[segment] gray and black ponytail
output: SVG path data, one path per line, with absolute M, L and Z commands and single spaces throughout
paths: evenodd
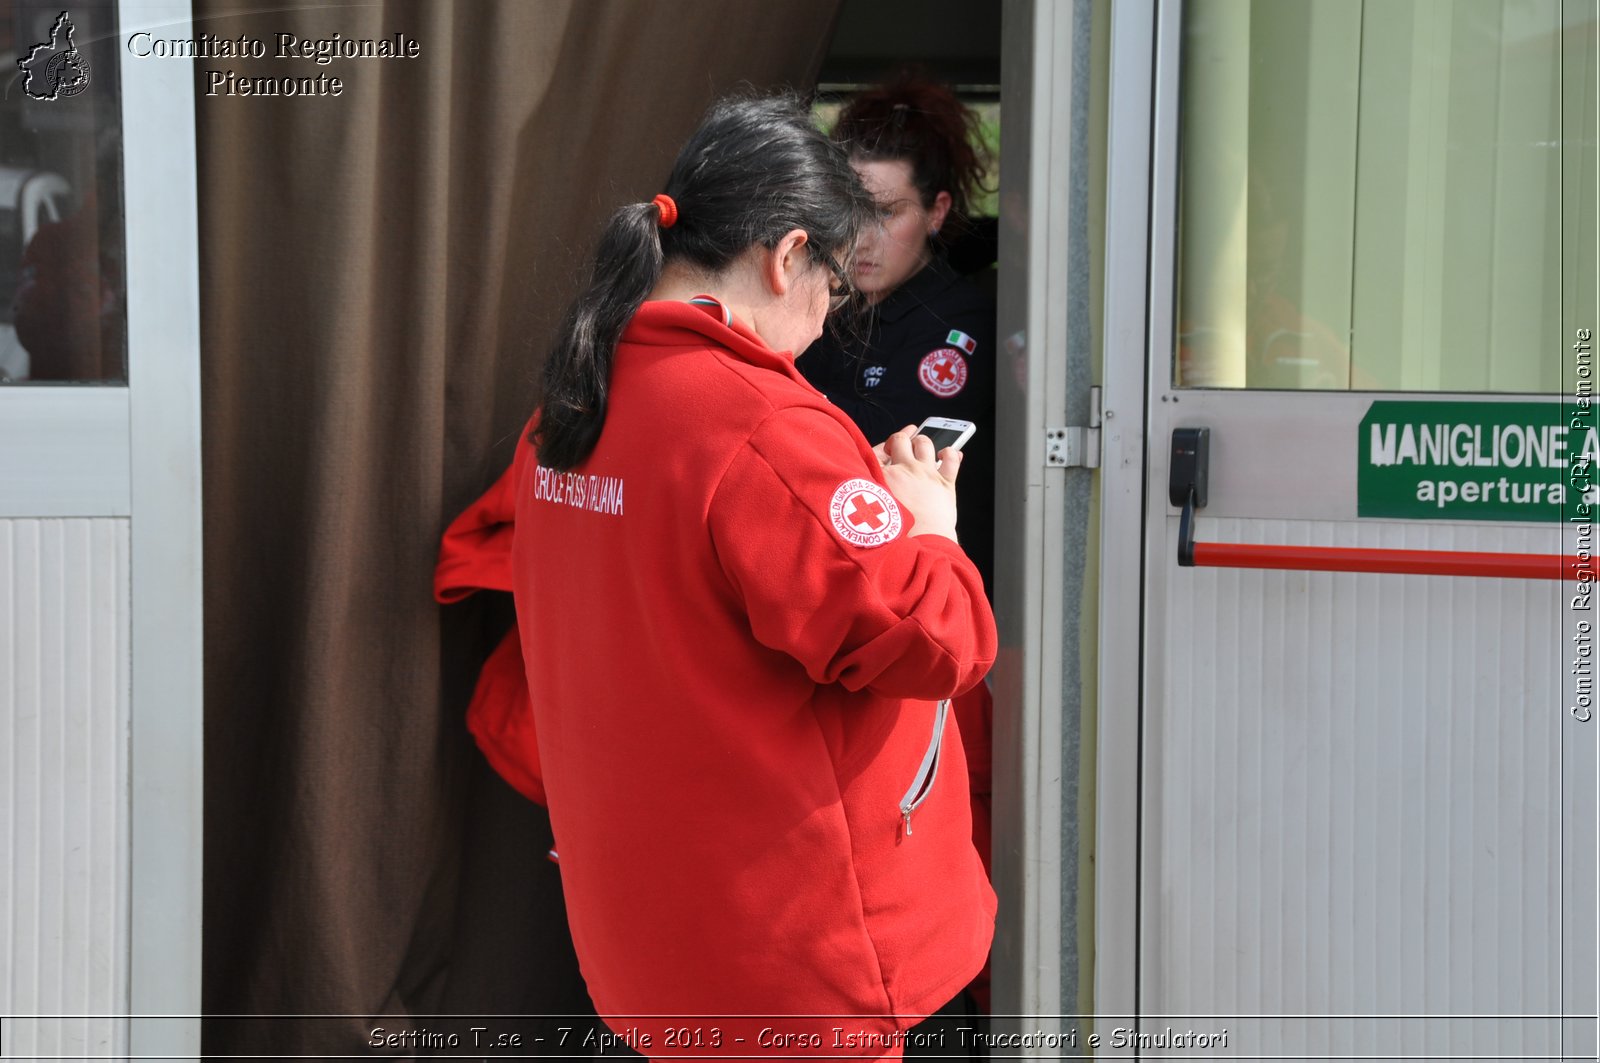
M 679 154 L 664 191 L 677 205 L 678 216 L 671 228 L 662 228 L 660 209 L 653 203 L 627 205 L 614 213 L 602 234 L 586 287 L 569 309 L 545 367 L 539 422 L 532 437 L 541 465 L 564 471 L 579 465 L 593 450 L 603 429 L 613 356 L 622 331 L 659 280 L 666 260 L 683 260 L 708 273 L 719 274 L 754 244 L 774 248 L 786 233 L 799 228 L 808 234 L 807 246 L 815 256 L 851 251 L 862 228 L 874 222 L 877 213 L 840 147 L 820 133 L 799 97 L 729 98 L 715 104 Z

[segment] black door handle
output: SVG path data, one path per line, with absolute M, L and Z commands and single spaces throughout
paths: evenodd
M 1169 465 L 1169 500 L 1173 505 L 1182 507 L 1179 530 L 1178 565 L 1191 568 L 1194 563 L 1194 510 L 1207 504 L 1209 461 L 1209 427 L 1187 427 L 1173 429 Z

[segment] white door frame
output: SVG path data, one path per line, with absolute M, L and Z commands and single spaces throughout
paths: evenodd
M 192 60 L 135 58 L 124 50 L 122 63 L 130 416 L 131 584 L 131 724 L 130 1015 L 173 1017 L 133 1021 L 128 1042 L 131 1054 L 197 1058 L 200 1052 L 203 775 L 202 584 L 200 361 L 197 190 Z M 193 37 L 191 0 L 123 0 L 119 5 L 119 37 L 146 26 L 172 39 Z
M 1025 204 L 1022 213 L 1001 212 L 997 364 L 996 593 L 1002 655 L 994 670 L 993 873 L 1000 906 L 993 952 L 993 1021 L 996 1034 L 1057 1034 L 1063 1009 L 1063 880 L 1078 869 L 1063 867 L 1063 676 L 1065 500 L 1070 470 L 1046 462 L 1046 428 L 1066 422 L 1070 255 L 1070 180 L 1075 83 L 1075 27 L 1087 29 L 1088 5 L 1047 0 L 1007 0 L 1003 15 L 1002 107 L 1008 135 L 1001 141 L 1008 204 Z

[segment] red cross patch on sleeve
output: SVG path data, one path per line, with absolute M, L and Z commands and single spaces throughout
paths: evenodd
M 941 398 L 953 397 L 961 391 L 967 381 L 968 369 L 965 359 L 959 351 L 953 348 L 946 347 L 933 350 L 922 358 L 919 367 L 919 381 L 926 390 Z
M 894 539 L 900 532 L 903 522 L 897 503 L 887 490 L 870 480 L 856 478 L 841 483 L 832 496 L 829 512 L 834 527 L 844 541 L 857 547 L 875 547 Z

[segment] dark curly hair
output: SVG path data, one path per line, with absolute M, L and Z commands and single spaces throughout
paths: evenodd
M 947 87 L 915 71 L 906 71 L 884 84 L 861 93 L 841 111 L 831 136 L 854 157 L 871 161 L 907 160 L 912 165 L 912 181 L 927 209 L 941 190 L 950 193 L 952 214 L 964 219 L 981 193 L 993 190 L 986 184 L 993 161 L 980 136 L 980 117 Z

